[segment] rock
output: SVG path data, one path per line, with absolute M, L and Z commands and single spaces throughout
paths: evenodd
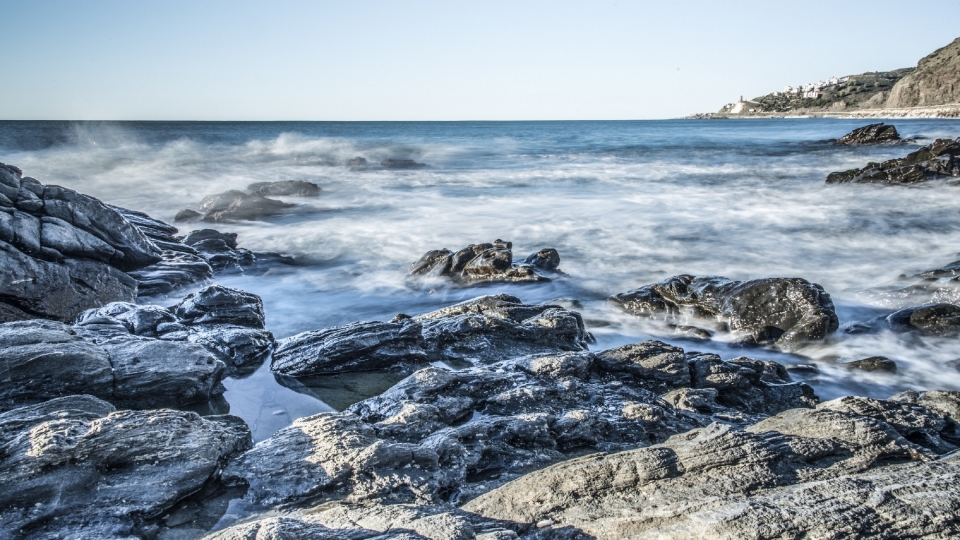
M 425 342 L 421 334 L 421 325 L 409 318 L 396 322 L 359 322 L 333 328 L 302 333 L 280 341 L 273 355 L 271 369 L 276 373 L 298 377 L 328 373 L 391 368 L 404 363 L 417 364 L 429 362 L 429 357 L 425 349 Z
M 955 104 L 960 102 L 960 88 L 955 84 L 960 74 L 960 37 L 948 45 L 935 51 L 918 62 L 917 68 L 896 83 L 886 99 L 885 108 L 895 108 Z
M 876 371 L 893 373 L 897 371 L 897 366 L 896 362 L 888 358 L 881 356 L 875 356 L 849 362 L 843 365 L 848 368 L 866 371 Z
M 300 181 L 289 181 L 263 182 L 249 184 L 246 190 L 249 193 L 266 197 L 273 196 L 285 196 L 314 197 L 319 196 L 321 190 L 318 185 L 312 182 Z
M 188 295 L 176 306 L 172 310 L 177 317 L 186 324 L 194 325 L 201 324 L 229 324 L 264 329 L 265 318 L 262 300 L 257 296 L 247 292 L 218 285 L 211 285 L 196 293 Z
M 947 303 L 934 303 L 921 306 L 902 309 L 888 315 L 879 317 L 869 321 L 847 323 L 844 328 L 844 332 L 852 334 L 866 333 L 887 330 L 900 333 L 911 332 L 926 336 L 954 337 L 960 334 L 960 306 Z
M 426 165 L 422 163 L 419 163 L 411 159 L 385 159 L 381 161 L 381 166 L 385 168 L 401 169 L 425 167 Z
M 362 157 L 356 157 L 348 160 L 345 164 L 349 167 L 366 167 L 368 163 L 366 159 Z
M 469 501 L 462 509 L 479 517 L 531 526 L 544 519 L 568 525 L 595 538 L 784 538 L 806 536 L 831 537 L 837 534 L 888 537 L 938 537 L 948 531 L 960 532 L 953 518 L 960 507 L 960 496 L 953 487 L 960 470 L 955 454 L 938 459 L 938 453 L 904 438 L 897 429 L 937 431 L 939 424 L 928 409 L 909 410 L 892 401 L 846 398 L 811 409 L 791 409 L 743 430 L 727 425 L 715 424 L 673 437 L 664 443 L 616 454 L 593 455 L 566 461 L 530 474 Z
M 446 249 L 429 251 L 412 265 L 407 277 L 416 281 L 431 281 L 442 278 L 450 280 L 459 285 L 469 285 L 496 282 L 543 282 L 551 279 L 536 271 L 556 272 L 560 261 L 559 255 L 555 249 L 548 248 L 528 256 L 524 262 L 519 264 L 513 264 L 512 243 L 497 239 L 494 243 L 471 245 L 455 253 Z
M 192 231 L 183 238 L 183 243 L 193 248 L 208 261 L 214 271 L 224 274 L 239 273 L 258 275 L 268 272 L 279 266 L 289 266 L 297 263 L 293 258 L 270 252 L 254 252 L 237 246 L 237 233 L 225 233 L 212 229 L 203 229 Z
M 523 304 L 517 297 L 501 294 L 480 297 L 415 317 L 416 321 L 422 325 L 429 352 L 441 359 L 465 360 L 476 363 L 488 363 L 522 355 L 549 352 L 586 350 L 588 344 L 595 340 L 585 329 L 579 313 L 548 304 L 534 305 Z
M 124 274 L 160 261 L 160 251 L 154 243 L 121 214 L 98 200 L 58 186 L 45 186 L 30 177 L 23 178 L 20 169 L 0 163 L 0 258 L 0 283 L 3 293 L 0 303 L 0 322 L 36 318 L 68 321 L 80 311 L 114 301 L 130 301 L 136 296 L 137 281 Z
M 312 521 L 310 516 L 299 518 L 284 516 L 267 518 L 241 523 L 205 536 L 203 540 L 291 540 L 295 539 L 312 540 L 420 540 L 425 538 L 401 528 L 388 530 L 383 535 L 379 532 L 362 529 L 352 524 L 348 527 L 332 529 Z
M 228 416 L 210 416 L 202 418 L 195 413 L 166 410 L 144 411 L 115 411 L 109 404 L 89 396 L 71 396 L 0 414 L 0 480 L 6 488 L 0 492 L 0 529 L 33 538 L 111 538 L 150 535 L 153 519 L 216 478 L 222 462 L 251 446 L 250 431 L 239 418 Z
M 909 154 L 905 157 L 885 161 L 881 163 L 868 163 L 864 168 L 832 173 L 827 177 L 826 183 L 876 183 L 898 185 L 908 185 L 943 178 L 960 176 L 960 141 L 938 138 L 935 142 Z
M 835 142 L 838 144 L 870 144 L 893 143 L 901 142 L 900 136 L 894 125 L 887 125 L 880 123 L 872 124 L 855 129 L 842 137 Z
M 294 205 L 260 195 L 236 190 L 231 190 L 223 193 L 204 197 L 201 201 L 199 207 L 202 214 L 199 220 L 209 222 L 217 222 L 241 220 L 256 220 L 277 215 L 282 213 Z M 195 219 L 195 215 L 184 210 L 177 214 L 174 221 L 190 220 Z
M 528 355 L 454 372 L 431 366 L 416 372 L 381 394 L 355 404 L 342 413 L 324 413 L 300 420 L 253 448 L 228 467 L 223 476 L 230 484 L 250 486 L 246 496 L 250 503 L 272 505 L 339 500 L 359 504 L 456 504 L 536 468 L 588 450 L 615 451 L 662 442 L 670 436 L 709 423 L 713 417 L 743 426 L 787 408 L 812 406 L 818 402 L 808 385 L 786 382 L 786 373 L 780 365 L 742 358 L 713 368 L 718 377 L 710 378 L 700 356 L 686 357 L 682 350 L 657 342 L 648 342 L 595 354 L 583 351 Z M 659 392 L 690 383 L 694 368 L 711 399 L 707 406 L 693 411 L 675 406 Z
M 203 214 L 194 210 L 190 209 L 182 209 L 174 216 L 174 221 L 179 222 L 188 222 L 199 221 L 203 216 Z
M 798 278 L 770 278 L 745 281 L 734 281 L 720 277 L 679 275 L 660 282 L 610 297 L 610 301 L 623 311 L 640 317 L 665 319 L 668 323 L 688 317 L 714 322 L 719 330 L 732 332 L 738 343 L 746 345 L 774 344 L 781 347 L 789 348 L 810 340 L 821 340 L 838 329 L 838 321 L 831 298 L 820 285 Z

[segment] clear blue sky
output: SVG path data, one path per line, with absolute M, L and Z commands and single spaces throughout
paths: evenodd
M 833 76 L 911 66 L 920 58 L 960 36 L 960 0 L 866 1 L 775 0 L 757 1 L 432 1 L 95 1 L 0 0 L 0 64 L 3 70 L 0 119 L 407 120 L 512 119 L 632 119 L 677 117 L 694 112 L 714 111 L 727 102 Z

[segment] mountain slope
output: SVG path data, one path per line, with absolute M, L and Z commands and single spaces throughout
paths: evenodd
M 894 108 L 941 105 L 960 103 L 960 37 L 948 45 L 921 59 L 918 63 L 916 70 L 905 76 L 894 85 L 885 104 L 885 108 Z

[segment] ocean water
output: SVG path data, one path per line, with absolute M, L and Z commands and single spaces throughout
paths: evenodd
M 825 119 L 772 119 L 734 121 L 342 123 L 68 122 L 0 122 L 0 161 L 16 165 L 45 184 L 59 184 L 170 222 L 178 210 L 196 205 L 202 197 L 261 181 L 304 180 L 319 184 L 323 193 L 316 199 L 283 198 L 298 205 L 290 214 L 262 221 L 218 225 L 219 230 L 237 232 L 242 248 L 291 254 L 306 263 L 287 273 L 225 277 L 219 281 L 263 296 L 269 329 L 279 337 L 360 320 L 387 320 L 398 313 L 419 314 L 483 294 L 510 293 L 529 303 L 566 299 L 579 301 L 597 350 L 646 339 L 662 339 L 690 350 L 716 352 L 726 359 L 744 355 L 791 364 L 816 363 L 822 372 L 808 381 L 824 400 L 851 393 L 883 398 L 906 389 L 960 389 L 960 372 L 950 364 L 960 357 L 959 341 L 890 334 L 837 336 L 791 354 L 731 347 L 721 338 L 710 342 L 683 341 L 610 307 L 605 297 L 679 274 L 720 275 L 735 279 L 799 276 L 820 284 L 832 295 L 842 323 L 869 318 L 898 308 L 863 292 L 897 284 L 900 277 L 960 260 L 960 188 L 939 182 L 910 188 L 824 184 L 827 173 L 903 155 L 936 138 L 960 136 L 960 120 L 896 120 L 894 124 L 913 145 L 841 148 L 828 142 L 869 121 Z M 255 373 L 225 381 L 228 390 L 219 408 L 245 418 L 259 441 L 299 417 L 321 411 L 338 410 L 397 381 L 391 374 L 349 374 L 281 386 L 265 365 Z M 428 250 L 499 240 L 513 241 L 515 259 L 547 246 L 558 249 L 565 278 L 538 285 L 500 285 L 469 289 L 414 290 L 404 280 L 406 268 Z M 899 364 L 897 374 L 863 373 L 842 368 L 839 363 L 875 355 L 889 356 Z M 376 165 L 385 158 L 414 159 L 427 167 L 392 171 Z M 372 166 L 359 170 L 345 165 L 350 158 L 365 157 Z M 168 306 L 176 298 L 154 300 Z

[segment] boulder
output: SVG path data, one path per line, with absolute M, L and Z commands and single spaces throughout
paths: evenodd
M 166 410 L 140 411 L 115 411 L 111 405 L 90 396 L 70 396 L 0 414 L 0 479 L 6 489 L 0 491 L 0 528 L 15 537 L 46 538 L 110 538 L 155 535 L 157 517 L 210 482 L 215 482 L 222 464 L 229 458 L 251 446 L 250 431 L 239 417 L 211 416 L 202 418 L 195 413 Z
M 429 251 L 410 267 L 408 278 L 415 282 L 431 282 L 441 278 L 460 285 L 472 285 L 484 283 L 501 282 L 538 282 L 551 281 L 544 273 L 556 273 L 560 262 L 560 256 L 554 248 L 544 249 L 527 257 L 523 263 L 513 263 L 512 244 L 498 239 L 491 243 L 471 245 L 455 253 L 446 249 Z
M 857 334 L 887 330 L 899 333 L 909 332 L 924 336 L 954 337 L 960 334 L 960 306 L 949 303 L 933 303 L 920 306 L 902 309 L 888 315 L 879 317 L 868 321 L 847 323 L 844 327 L 844 333 Z
M 225 470 L 224 479 L 233 485 L 249 486 L 246 497 L 251 504 L 277 505 L 339 500 L 360 504 L 456 504 L 536 468 L 589 450 L 615 451 L 662 442 L 671 436 L 719 419 L 742 426 L 788 408 L 814 406 L 818 400 L 808 385 L 791 382 L 781 365 L 742 358 L 712 366 L 714 376 L 701 366 L 705 359 L 659 342 L 648 342 L 594 354 L 583 351 L 528 355 L 454 372 L 431 365 L 416 372 L 383 393 L 350 406 L 346 411 L 302 418 L 241 456 Z M 711 396 L 697 409 L 674 404 L 664 391 L 676 389 L 694 390 Z
M 937 139 L 935 142 L 909 154 L 905 157 L 885 161 L 881 163 L 868 163 L 864 168 L 832 173 L 827 177 L 826 183 L 872 183 L 896 185 L 909 185 L 937 179 L 960 176 L 960 141 L 947 139 Z
M 880 356 L 875 356 L 847 362 L 844 366 L 853 369 L 864 371 L 893 373 L 897 371 L 897 366 L 896 362 L 886 357 Z
M 934 411 L 921 407 L 911 410 L 893 401 L 846 398 L 811 409 L 792 409 L 743 429 L 728 425 L 714 424 L 675 436 L 661 444 L 614 454 L 597 454 L 566 461 L 532 473 L 471 500 L 461 509 L 480 518 L 515 523 L 529 531 L 538 523 L 557 523 L 597 538 L 771 538 L 861 536 L 890 538 L 909 537 L 945 537 L 960 532 L 955 519 L 960 499 L 953 485 L 960 477 L 960 465 L 955 454 L 939 457 L 948 448 L 932 449 L 901 436 L 901 430 L 937 431 L 941 425 Z
M 223 274 L 243 273 L 254 275 L 260 275 L 271 271 L 279 266 L 290 266 L 297 263 L 293 258 L 272 252 L 254 252 L 237 246 L 237 233 L 225 233 L 212 229 L 202 229 L 190 232 L 182 238 L 184 244 L 196 250 L 211 266 L 216 273 Z
M 289 181 L 263 182 L 249 184 L 246 190 L 249 193 L 266 197 L 273 196 L 284 196 L 315 197 L 319 195 L 321 190 L 318 185 L 312 182 L 287 180 Z
M 820 285 L 798 278 L 770 278 L 745 281 L 734 281 L 720 277 L 678 275 L 660 282 L 610 297 L 610 301 L 623 311 L 640 317 L 661 319 L 671 323 L 691 317 L 714 323 L 717 330 L 731 332 L 738 343 L 746 345 L 774 344 L 786 349 L 810 340 L 821 340 L 838 328 L 839 324 L 832 300 Z
M 294 205 L 260 195 L 236 190 L 231 190 L 226 192 L 205 197 L 201 201 L 199 207 L 201 216 L 197 218 L 195 213 L 184 210 L 177 214 L 175 221 L 186 221 L 196 219 L 208 222 L 217 222 L 247 220 L 256 220 L 281 214 Z
M 872 124 L 855 129 L 842 137 L 835 142 L 839 144 L 853 145 L 868 144 L 898 143 L 902 141 L 894 125 L 888 125 L 881 123 Z
M 0 296 L 0 322 L 37 318 L 68 321 L 81 311 L 113 301 L 131 301 L 137 294 L 137 281 L 124 274 L 161 261 L 161 250 L 123 215 L 96 199 L 59 186 L 44 186 L 34 179 L 25 176 L 15 167 L 0 163 L 0 282 L 3 292 Z

